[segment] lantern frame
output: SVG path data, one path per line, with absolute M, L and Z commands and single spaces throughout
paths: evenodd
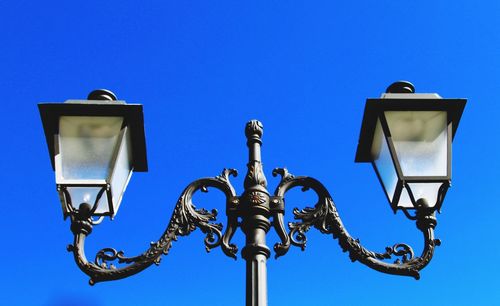
M 409 184 L 414 183 L 443 183 L 439 189 L 436 203 L 430 203 L 436 210 L 440 210 L 443 200 L 451 181 L 452 142 L 459 124 L 466 103 L 466 99 L 444 99 L 435 94 L 393 93 L 387 93 L 378 99 L 367 99 L 364 112 L 359 141 L 356 154 L 355 161 L 359 163 L 370 162 L 372 165 L 383 188 L 387 198 L 394 212 L 400 209 L 417 209 L 417 199 L 414 198 Z M 442 176 L 405 176 L 402 170 L 391 134 L 391 132 L 384 113 L 389 111 L 443 111 L 447 113 L 447 167 L 446 175 Z M 376 124 L 380 120 L 383 136 L 385 138 L 397 178 L 397 183 L 391 202 L 391 198 L 371 155 L 371 150 L 375 134 Z M 401 196 L 403 192 L 405 188 L 414 207 L 402 207 L 398 205 Z
M 64 103 L 42 103 L 38 104 L 53 170 L 60 169 L 61 159 L 57 158 L 59 141 L 59 121 L 61 116 L 104 117 L 119 117 L 123 118 L 122 128 L 114 146 L 111 162 L 112 168 L 105 179 L 83 179 L 63 181 L 61 177 L 56 174 L 56 183 L 63 210 L 64 219 L 75 212 L 68 187 L 92 187 L 101 188 L 96 197 L 95 203 L 89 203 L 93 208 L 91 213 L 96 216 L 109 216 L 113 218 L 117 211 L 123 195 L 123 189 L 117 198 L 118 202 L 115 208 L 112 198 L 110 186 L 115 171 L 116 161 L 121 149 L 127 149 L 126 147 L 122 148 L 126 136 L 130 142 L 131 150 L 131 171 L 124 186 L 126 187 L 133 171 L 138 172 L 148 172 L 144 128 L 143 109 L 141 104 L 127 104 L 123 101 L 81 100 L 69 100 Z M 106 197 L 109 210 L 103 213 L 95 213 L 102 195 Z

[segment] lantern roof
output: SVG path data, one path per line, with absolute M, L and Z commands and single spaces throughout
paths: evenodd
M 419 94 L 413 93 L 385 93 L 379 98 L 370 98 L 366 101 L 358 145 L 355 160 L 355 162 L 372 162 L 371 149 L 375 129 L 379 115 L 386 111 L 446 111 L 448 114 L 448 123 L 452 123 L 452 137 L 454 137 L 457 128 L 466 103 L 466 99 L 443 99 L 438 94 L 430 93 L 423 93 Z
M 44 129 L 53 170 L 55 165 L 54 156 L 55 147 L 54 144 L 55 135 L 59 134 L 59 118 L 62 116 L 107 116 L 124 117 L 124 122 L 130 130 L 132 146 L 133 169 L 137 172 L 147 172 L 148 168 L 147 163 L 143 113 L 143 108 L 141 104 L 128 104 L 124 101 L 96 100 L 68 100 L 64 103 L 42 103 L 38 104 L 39 109 Z

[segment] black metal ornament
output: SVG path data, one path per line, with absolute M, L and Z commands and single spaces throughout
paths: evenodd
M 201 230 L 206 236 L 204 242 L 207 252 L 219 246 L 227 257 L 236 258 L 238 247 L 230 242 L 238 227 L 245 233 L 247 242 L 242 251 L 242 256 L 247 262 L 247 269 L 261 272 L 251 276 L 247 275 L 247 303 L 260 299 L 256 305 L 264 305 L 268 302 L 265 293 L 266 279 L 262 272 L 271 253 L 265 242 L 265 235 L 272 226 L 282 240 L 274 245 L 275 258 L 285 255 L 291 246 L 296 246 L 304 250 L 307 242 L 307 232 L 313 228 L 338 240 L 342 250 L 349 253 L 350 260 L 360 262 L 380 272 L 419 278 L 419 273 L 431 260 L 436 246 L 440 245 L 440 241 L 434 238 L 434 229 L 436 225 L 435 210 L 429 209 L 423 202 L 414 216 L 407 215 L 415 221 L 424 238 L 424 248 L 421 256 L 415 256 L 412 248 L 406 244 L 400 243 L 385 248 L 383 252 L 371 251 L 364 247 L 358 239 L 352 237 L 344 226 L 329 192 L 318 180 L 305 176 L 293 176 L 284 168 L 273 169 L 273 177 L 278 175 L 282 178 L 273 195 L 267 190 L 267 183 L 262 167 L 260 149 L 262 142 L 263 127 L 259 121 L 251 120 L 246 127 L 247 144 L 249 148 L 249 162 L 242 195 L 238 196 L 230 181 L 230 176 L 237 176 L 237 171 L 233 169 L 224 169 L 220 175 L 212 178 L 203 178 L 190 183 L 181 194 L 166 229 L 157 242 L 152 243 L 148 249 L 138 256 L 127 257 L 124 252 L 111 248 L 105 248 L 96 253 L 94 262 L 88 260 L 83 252 L 86 237 L 91 234 L 94 222 L 89 213 L 88 204 L 83 204 L 71 217 L 71 228 L 74 235 L 74 243 L 67 248 L 73 254 L 78 267 L 90 277 L 90 284 L 124 278 L 140 272 L 153 264 L 159 264 L 162 256 L 168 254 L 173 242 L 197 229 Z M 221 223 L 217 223 L 218 215 L 217 211 L 194 207 L 192 200 L 193 196 L 197 191 L 207 192 L 209 187 L 223 191 L 226 199 L 226 210 L 227 224 L 225 228 Z M 314 206 L 301 209 L 293 208 L 294 222 L 289 222 L 287 231 L 284 218 L 286 192 L 295 187 L 300 187 L 304 190 L 311 190 L 318 195 L 318 201 Z

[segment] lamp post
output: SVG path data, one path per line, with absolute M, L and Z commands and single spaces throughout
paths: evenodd
M 267 305 L 267 288 L 266 263 L 272 252 L 266 244 L 266 234 L 273 227 L 282 241 L 274 245 L 275 258 L 285 255 L 292 245 L 305 249 L 307 230 L 314 228 L 337 239 L 343 251 L 348 252 L 351 260 L 360 262 L 380 272 L 419 278 L 419 271 L 429 263 L 440 240 L 434 238 L 435 212 L 440 209 L 451 179 L 451 143 L 466 103 L 466 99 L 443 99 L 436 94 L 416 94 L 411 83 L 402 81 L 392 84 L 381 98 L 367 100 L 355 162 L 371 162 L 383 187 L 394 213 L 400 209 L 411 220 L 424 235 L 424 247 L 421 256 L 415 256 L 411 247 L 406 244 L 398 243 L 382 252 L 369 251 L 350 235 L 344 227 L 328 190 L 316 179 L 304 176 L 294 176 L 283 168 L 273 169 L 273 176 L 281 175 L 281 179 L 274 193 L 269 192 L 262 166 L 261 153 L 263 126 L 258 120 L 249 121 L 245 128 L 249 157 L 243 192 L 239 196 L 229 181 L 230 175 L 237 176 L 236 169 L 224 169 L 220 176 L 199 179 L 189 184 L 179 198 L 167 227 L 162 236 L 143 253 L 134 257 L 127 257 L 123 252 L 107 247 L 97 253 L 93 262 L 88 261 L 84 252 L 85 239 L 105 216 L 113 217 L 117 211 L 132 171 L 147 171 L 142 106 L 118 101 L 112 92 L 102 90 L 92 91 L 87 100 L 71 101 L 62 104 L 42 103 L 39 107 L 65 218 L 70 217 L 74 241 L 68 248 L 80 269 L 90 277 L 90 284 L 124 278 L 140 272 L 153 264 L 159 264 L 162 255 L 168 254 L 173 241 L 199 228 L 206 236 L 204 241 L 207 251 L 220 246 L 225 255 L 235 258 L 239 248 L 230 242 L 239 226 L 247 240 L 240 254 L 246 261 L 246 305 Z M 193 193 L 206 190 L 214 187 L 225 193 L 227 224 L 224 231 L 222 224 L 216 223 L 217 211 L 194 207 L 192 201 Z M 295 187 L 314 190 L 319 199 L 314 207 L 293 210 L 295 222 L 289 222 L 286 230 L 284 219 L 286 192 Z

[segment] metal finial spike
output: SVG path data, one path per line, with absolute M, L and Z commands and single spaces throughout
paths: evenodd
M 413 84 L 407 81 L 398 81 L 393 83 L 386 89 L 386 93 L 415 93 L 415 88 Z
M 112 92 L 108 90 L 104 89 L 98 89 L 93 91 L 88 95 L 87 100 L 99 100 L 116 101 L 117 99 L 116 95 Z

